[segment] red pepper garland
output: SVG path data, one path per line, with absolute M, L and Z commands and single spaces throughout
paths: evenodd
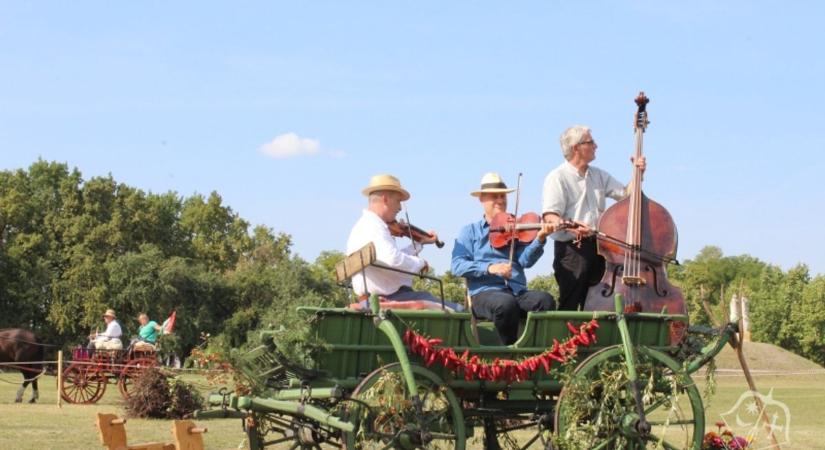
M 496 358 L 491 363 L 482 359 L 477 355 L 470 355 L 467 348 L 460 357 L 451 347 L 434 348 L 442 343 L 443 339 L 435 338 L 429 339 L 408 328 L 404 335 L 404 341 L 412 354 L 420 356 L 427 367 L 437 362 L 454 373 L 463 373 L 465 380 L 469 381 L 475 379 L 489 381 L 504 381 L 508 383 L 526 380 L 534 372 L 543 367 L 548 375 L 553 361 L 563 363 L 576 355 L 579 346 L 589 346 L 596 341 L 596 330 L 599 326 L 595 318 L 589 322 L 583 323 L 577 328 L 568 322 L 567 326 L 572 334 L 571 338 L 560 344 L 555 338 L 551 347 L 542 354 L 526 358 L 520 361 Z

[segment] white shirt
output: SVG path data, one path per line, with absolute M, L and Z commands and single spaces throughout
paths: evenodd
M 395 238 L 391 236 L 388 226 L 378 215 L 371 211 L 365 210 L 352 229 L 347 242 L 347 254 L 351 254 L 371 242 L 375 244 L 376 260 L 387 266 L 410 272 L 417 272 L 424 268 L 426 262 L 417 255 L 423 247 L 415 243 L 402 249 L 397 248 Z M 394 293 L 402 286 L 412 286 L 412 276 L 405 274 L 369 266 L 365 271 L 367 282 L 367 288 L 364 287 L 364 276 L 360 273 L 353 276 L 352 281 L 353 290 L 360 296 L 368 292 L 380 295 L 388 295 Z
M 542 213 L 555 213 L 565 219 L 578 221 L 586 224 L 597 231 L 599 218 L 606 208 L 606 196 L 618 200 L 625 198 L 625 186 L 618 181 L 605 171 L 595 167 L 589 166 L 584 176 L 579 175 L 578 170 L 566 160 L 546 176 L 543 189 Z M 567 241 L 573 239 L 574 234 L 564 231 L 559 231 L 551 235 L 556 241 Z
M 105 331 L 102 333 L 97 335 L 96 340 L 99 341 L 108 341 L 118 339 L 122 336 L 122 330 L 117 320 L 111 320 L 107 326 Z

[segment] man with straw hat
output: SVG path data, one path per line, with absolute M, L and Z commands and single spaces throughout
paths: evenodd
M 419 256 L 424 244 L 430 244 L 436 242 L 438 238 L 435 232 L 430 231 L 428 236 L 419 243 L 414 242 L 403 248 L 399 248 L 387 225 L 395 221 L 397 213 L 401 211 L 401 202 L 410 199 L 410 193 L 402 187 L 400 181 L 392 175 L 380 174 L 372 177 L 368 186 L 361 191 L 368 198 L 368 206 L 352 229 L 347 242 L 347 254 L 353 253 L 371 242 L 375 244 L 376 258 L 383 265 L 408 272 L 422 272 L 427 270 L 428 266 L 427 262 Z M 352 277 L 352 287 L 362 300 L 370 294 L 377 294 L 387 300 L 396 301 L 420 300 L 438 302 L 442 302 L 428 292 L 413 291 L 412 286 L 412 275 L 374 267 L 368 267 L 364 269 L 365 277 L 359 276 Z M 363 281 L 366 277 L 366 287 Z
M 102 334 L 96 332 L 89 336 L 90 340 L 90 347 L 97 349 L 120 350 L 123 348 L 121 339 L 122 330 L 117 320 L 113 309 L 107 309 L 103 316 L 103 318 L 107 325 L 105 330 Z
M 536 238 L 529 244 L 516 242 L 512 262 L 510 262 L 509 248 L 497 249 L 490 244 L 490 224 L 497 213 L 507 213 L 507 194 L 512 192 L 497 173 L 488 173 L 483 176 L 480 189 L 470 194 L 478 198 L 484 210 L 483 218 L 464 227 L 460 232 L 453 249 L 451 271 L 455 275 L 464 277 L 467 281 L 473 312 L 477 317 L 492 321 L 505 345 L 513 344 L 517 339 L 519 320 L 529 311 L 546 311 L 555 309 L 555 304 L 551 295 L 545 292 L 528 290 L 524 269 L 533 266 L 543 254 L 547 236 L 555 229 L 549 224 L 540 229 Z

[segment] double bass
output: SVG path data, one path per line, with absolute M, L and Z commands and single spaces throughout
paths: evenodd
M 588 311 L 614 311 L 614 295 L 618 293 L 623 295 L 625 311 L 676 314 L 687 314 L 684 298 L 680 290 L 668 282 L 665 264 L 675 261 L 678 239 L 675 223 L 670 214 L 663 206 L 647 197 L 642 191 L 642 170 L 635 166 L 629 195 L 606 210 L 599 220 L 598 251 L 605 259 L 606 267 L 602 281 L 589 289 L 584 308 Z M 649 100 L 642 91 L 636 99 L 637 111 L 634 118 L 635 144 L 635 161 L 642 157 L 643 135 L 649 122 L 646 107 Z M 678 339 L 679 330 L 671 330 L 671 338 Z

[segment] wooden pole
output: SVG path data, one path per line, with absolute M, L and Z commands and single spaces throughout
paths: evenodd
M 734 348 L 748 385 L 750 391 L 755 395 L 758 391 L 743 352 L 743 342 L 738 338 L 738 334 L 733 334 L 730 340 L 730 344 Z M 753 395 L 753 398 L 759 409 L 762 422 L 766 432 L 771 442 L 771 449 L 782 450 L 773 433 L 770 421 L 765 411 L 765 407 L 759 396 Z M 720 324 L 717 318 L 712 312 L 710 305 L 704 295 L 704 286 L 699 288 L 702 298 L 702 305 L 709 317 L 715 327 L 719 328 Z M 740 311 L 738 319 L 738 325 L 741 331 L 742 323 L 742 315 Z M 723 308 L 726 322 L 728 317 L 729 308 Z M 722 305 L 726 303 L 724 298 L 719 298 Z M 724 291 L 720 289 L 721 296 Z M 738 292 L 737 297 L 742 297 Z
M 63 354 L 62 350 L 58 350 L 57 371 L 57 406 L 62 409 L 62 397 L 61 392 L 62 388 L 63 366 Z

